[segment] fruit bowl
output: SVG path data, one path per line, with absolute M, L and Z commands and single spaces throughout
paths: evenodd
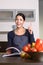
M 43 52 L 29 52 L 28 54 L 30 55 L 32 60 L 36 61 L 40 61 L 43 62 Z
M 28 44 L 24 46 L 22 50 L 27 53 L 26 56 L 26 58 L 29 58 L 35 61 L 42 61 L 43 63 L 43 40 L 38 38 L 38 40 L 37 38 L 35 42 L 32 42 L 32 44 L 28 43 Z

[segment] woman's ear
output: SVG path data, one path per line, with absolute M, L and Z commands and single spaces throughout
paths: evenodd
M 25 23 L 25 20 L 22 22 Z

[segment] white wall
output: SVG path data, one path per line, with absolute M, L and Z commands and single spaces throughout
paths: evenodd
M 31 9 L 35 10 L 35 21 L 32 22 L 32 26 L 35 38 L 35 40 L 38 36 L 39 38 L 39 0 L 0 0 L 0 9 L 26 9 L 33 10 Z M 12 30 L 12 25 L 16 24 L 13 22 L 8 22 L 10 21 L 6 22 L 0 22 L 0 31 L 8 31 Z M 7 34 L 0 34 L 0 41 L 7 41 Z M 28 28 L 29 22 L 25 22 L 24 25 L 25 28 Z

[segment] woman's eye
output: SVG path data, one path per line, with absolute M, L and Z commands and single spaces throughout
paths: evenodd
M 22 19 L 19 20 L 22 21 Z
M 20 21 L 18 20 L 22 21 L 22 19 L 16 19 L 16 21 Z

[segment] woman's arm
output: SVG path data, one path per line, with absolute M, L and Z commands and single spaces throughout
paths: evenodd
M 32 27 L 28 27 L 29 36 L 30 42 L 31 43 L 35 42 L 34 33 L 33 35 Z
M 33 33 L 29 35 L 30 39 L 30 43 L 36 42 L 35 41 L 34 34 Z
M 11 54 L 11 50 L 6 50 L 6 54 Z
M 12 47 L 12 32 L 8 32 L 8 41 L 7 48 L 10 47 Z M 9 50 L 6 50 L 7 55 L 8 54 L 12 53 L 11 52 L 10 48 Z

